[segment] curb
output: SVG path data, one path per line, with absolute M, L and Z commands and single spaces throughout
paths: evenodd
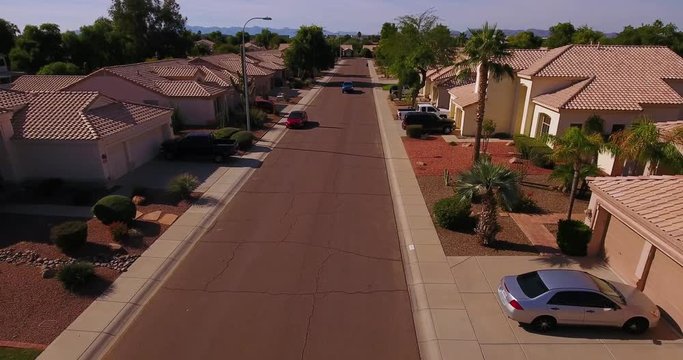
M 209 201 L 216 201 L 207 210 L 205 205 L 196 204 L 189 209 L 140 256 L 127 272 L 122 273 L 110 287 L 111 289 L 117 283 L 135 283 L 139 286 L 124 299 L 113 300 L 107 293 L 101 295 L 76 319 L 39 355 L 37 359 L 46 360 L 97 359 L 103 357 L 134 320 L 136 316 L 199 240 L 211 227 L 257 168 L 232 168 L 224 173 L 200 198 Z M 296 104 L 292 104 L 284 109 L 304 109 L 314 101 L 323 89 L 320 83 L 328 83 L 338 68 L 336 63 L 334 68 L 323 78 Z M 263 135 L 259 141 L 269 142 L 269 146 L 274 149 L 287 132 L 288 128 L 279 126 L 281 119 Z M 239 159 L 265 160 L 269 152 L 243 154 Z M 152 249 L 160 241 L 169 245 L 169 249 L 160 244 Z M 212 188 L 223 189 L 211 192 Z M 193 225 L 182 225 L 188 221 Z M 155 253 L 161 253 L 166 256 L 159 256 Z M 193 219 L 199 215 L 201 219 Z

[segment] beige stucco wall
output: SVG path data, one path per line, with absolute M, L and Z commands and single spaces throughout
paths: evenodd
M 13 140 L 13 144 L 15 155 L 15 164 L 19 181 L 30 179 L 53 178 L 60 178 L 72 181 L 97 182 L 105 182 L 106 178 L 100 156 L 97 143 L 93 141 L 81 141 L 81 142 Z
M 214 98 L 173 98 L 172 102 L 172 106 L 178 109 L 181 118 L 181 122 L 186 125 L 195 126 L 214 125 L 216 122 L 216 114 L 214 108 Z
M 468 106 L 463 109 L 463 112 L 461 126 L 461 132 L 462 136 L 476 136 L 476 127 L 477 129 L 476 118 L 477 104 L 473 104 Z
M 679 264 L 659 250 L 656 250 L 655 255 L 651 264 L 650 270 L 645 282 L 644 292 L 647 296 L 661 307 L 672 317 L 679 327 L 683 327 L 683 287 L 679 286 L 673 286 L 672 280 L 678 280 L 683 279 L 683 266 Z
M 487 92 L 487 97 L 485 115 L 485 119 L 491 119 L 495 121 L 496 125 L 496 132 L 501 132 L 514 133 L 513 126 L 514 122 L 513 118 L 517 87 L 518 82 L 517 78 L 511 78 L 507 76 L 500 80 L 489 79 L 489 86 Z
M 450 96 L 449 92 L 448 94 L 448 89 L 444 87 L 438 87 L 438 91 L 434 93 L 434 97 L 433 101 L 436 105 L 437 108 L 444 109 L 449 108 Z

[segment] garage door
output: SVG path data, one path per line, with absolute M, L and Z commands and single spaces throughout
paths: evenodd
M 683 327 L 683 288 L 674 282 L 673 284 L 671 279 L 683 279 L 683 267 L 659 250 L 656 250 L 644 288 L 644 293 L 668 313 L 680 327 Z
M 107 147 L 106 153 L 107 155 L 107 164 L 109 172 L 109 179 L 113 180 L 117 179 L 125 174 L 128 170 L 128 162 L 126 152 L 123 143 L 116 143 Z
M 631 284 L 637 283 L 636 272 L 636 268 L 639 262 L 643 248 L 645 244 L 645 240 L 618 219 L 612 216 L 610 220 L 606 233 L 604 245 L 604 255 L 611 268 L 623 279 Z
M 162 128 L 156 128 L 132 139 L 127 141 L 130 157 L 130 170 L 138 167 L 153 159 L 158 154 L 162 139 Z

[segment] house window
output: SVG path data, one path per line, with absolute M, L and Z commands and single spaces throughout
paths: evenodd
M 538 136 L 545 136 L 549 135 L 551 120 L 550 116 L 546 114 L 541 113 L 540 115 L 539 113 L 539 123 L 540 125 L 538 134 L 540 135 Z
M 625 125 L 621 124 L 616 124 L 612 126 L 611 134 L 621 131 L 625 129 Z
M 156 100 L 143 100 L 144 105 L 145 104 L 152 105 L 157 105 L 160 103 Z

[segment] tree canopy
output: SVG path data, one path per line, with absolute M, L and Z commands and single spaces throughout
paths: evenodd
M 285 61 L 286 65 L 291 72 L 301 78 L 313 77 L 317 71 L 329 68 L 334 65 L 336 50 L 332 48 L 325 37 L 323 31 L 322 27 L 313 25 L 311 26 L 301 26 L 297 33 L 292 40 L 290 46 L 285 53 Z
M 82 73 L 79 67 L 72 63 L 62 62 L 54 62 L 44 66 L 40 68 L 37 74 L 42 75 L 78 75 Z
M 0 18 L 0 54 L 8 55 L 11 48 L 14 46 L 17 34 L 20 32 L 16 25 L 10 22 Z
M 548 37 L 545 41 L 545 46 L 550 48 L 554 48 L 570 44 L 572 43 L 573 36 L 576 31 L 575 27 L 570 23 L 559 23 L 549 28 L 550 33 Z
M 541 47 L 543 40 L 541 37 L 537 36 L 531 31 L 523 31 L 514 35 L 508 36 L 507 40 L 511 48 L 524 49 L 536 49 Z

